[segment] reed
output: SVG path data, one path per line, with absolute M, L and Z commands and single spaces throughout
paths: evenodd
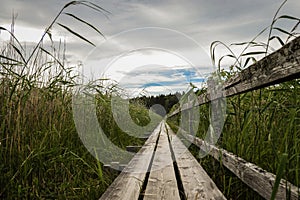
M 72 91 L 76 84 L 75 80 L 77 76 L 76 70 L 77 66 L 68 66 L 65 53 L 67 44 L 63 41 L 57 42 L 52 40 L 51 29 L 60 27 L 66 30 L 83 41 L 93 45 L 94 43 L 79 33 L 75 32 L 65 24 L 58 24 L 57 20 L 65 15 L 95 31 L 103 38 L 103 34 L 95 26 L 67 11 L 70 6 L 84 6 L 106 15 L 110 12 L 88 1 L 71 1 L 62 8 L 47 28 L 31 52 L 15 38 L 13 31 L 0 27 L 1 31 L 7 31 L 11 36 L 11 40 L 1 47 L 0 52 L 0 171 L 1 175 L 0 182 L 0 199 L 95 199 L 100 197 L 116 175 L 103 170 L 103 165 L 87 151 L 77 134 L 73 119 L 72 108 Z M 129 144 L 142 144 L 143 141 L 135 138 L 130 138 L 118 128 L 113 119 L 110 106 L 111 95 L 116 95 L 119 91 L 114 87 L 99 85 L 107 91 L 99 92 L 96 97 L 98 108 L 98 114 L 105 114 L 107 118 L 99 118 L 99 122 L 103 127 L 109 138 L 122 148 Z M 143 124 L 147 124 L 149 120 L 148 113 L 143 105 L 136 103 L 131 105 L 132 109 L 131 114 Z M 46 42 L 46 38 L 50 38 L 50 43 Z M 14 27 L 14 18 L 12 25 Z

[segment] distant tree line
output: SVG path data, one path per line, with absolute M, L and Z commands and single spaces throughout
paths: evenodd
M 140 102 L 144 105 L 149 109 L 152 107 L 152 109 L 158 114 L 162 115 L 164 114 L 158 106 L 151 107 L 154 105 L 158 104 L 165 108 L 166 113 L 170 113 L 169 112 L 173 106 L 174 105 L 179 102 L 180 98 L 185 94 L 185 92 L 179 93 L 181 92 L 176 92 L 175 94 L 171 94 L 171 93 L 167 95 L 163 94 L 161 94 L 157 96 L 144 96 L 138 97 L 131 99 L 132 102 L 136 101 Z

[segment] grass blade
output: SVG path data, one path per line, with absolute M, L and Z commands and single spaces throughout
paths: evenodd
M 60 23 L 57 23 L 57 24 L 65 29 L 74 35 L 85 41 L 95 47 L 97 45 L 94 44 L 90 41 L 84 37 L 72 30 L 68 27 Z
M 54 56 L 48 51 L 45 49 L 41 47 L 40 48 L 41 50 L 51 57 L 63 68 L 64 68 L 63 64 Z
M 253 51 L 255 52 L 250 52 L 242 54 L 241 56 L 245 56 L 256 55 L 265 54 L 265 51 Z
M 102 11 L 108 14 L 112 14 L 112 13 L 105 9 L 93 3 L 88 1 L 83 1 L 95 7 L 96 9 L 97 7 L 99 11 Z
M 290 36 L 291 37 L 295 37 L 293 34 L 288 32 L 289 31 L 283 30 L 284 29 L 277 27 L 272 28 L 275 30 L 277 30 L 281 32 Z
M 64 5 L 65 6 L 61 9 L 63 10 L 68 7 L 72 5 L 75 5 L 80 3 L 80 1 L 72 1 L 68 3 Z
M 285 170 L 285 167 L 288 159 L 288 155 L 285 153 L 281 155 L 281 157 L 278 169 L 277 170 L 276 177 L 273 189 L 272 191 L 271 200 L 274 200 L 276 196 L 276 192 L 277 193 L 280 182 L 281 179 L 284 174 Z
M 70 13 L 63 13 L 65 14 L 71 17 L 72 17 L 77 20 L 87 25 L 97 32 L 98 33 L 103 37 L 105 38 L 104 34 L 99 31 L 96 27 L 89 23 L 74 15 Z
M 3 30 L 9 33 L 11 37 L 15 38 L 14 39 L 22 49 L 23 50 L 24 50 L 23 46 L 21 44 L 18 39 L 14 36 L 14 34 L 10 32 L 10 31 L 3 27 L 0 27 L 0 31 Z
M 7 57 L 2 55 L 0 55 L 0 58 L 4 59 L 15 62 L 21 64 L 21 62 L 12 58 Z
M 248 64 L 251 59 L 253 60 L 253 57 L 248 57 L 245 62 L 243 66 L 244 69 Z
M 242 46 L 247 44 L 247 45 L 251 44 L 249 45 L 253 44 L 257 44 L 257 42 L 251 41 L 249 42 L 243 42 L 237 43 L 233 43 L 229 46 Z
M 300 18 L 295 17 L 287 15 L 283 15 L 279 17 L 275 20 L 282 19 L 286 19 L 300 21 Z
M 104 9 L 99 6 L 98 6 L 95 4 L 88 1 L 81 1 L 80 4 L 92 9 L 96 11 L 102 13 L 108 20 L 108 16 L 104 13 L 111 14 L 110 12 Z
M 297 29 L 300 23 L 300 19 L 291 30 L 290 32 L 292 33 L 293 32 Z
M 300 19 L 291 30 L 290 32 L 293 33 L 298 27 L 300 23 Z M 286 44 L 288 42 L 291 37 L 292 36 L 288 36 L 287 40 L 286 38 Z M 297 33 L 296 32 L 296 34 L 297 34 Z
M 19 49 L 13 44 L 10 44 L 13 48 L 19 55 L 24 63 L 25 65 L 26 61 L 23 55 Z
M 276 11 L 271 24 L 270 27 L 268 37 L 267 43 L 267 47 L 266 50 L 265 55 L 267 55 L 270 42 L 271 34 L 272 36 L 273 27 L 276 21 L 276 18 L 279 12 L 285 4 L 286 4 L 287 0 L 284 0 Z
M 272 36 L 270 39 L 271 42 L 274 38 L 275 39 L 281 44 L 282 47 L 284 44 L 284 43 L 280 37 L 278 36 Z

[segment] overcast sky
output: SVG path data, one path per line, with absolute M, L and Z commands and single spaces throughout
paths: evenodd
M 66 32 L 56 25 L 52 31 L 55 40 L 64 37 L 67 41 L 67 56 L 71 64 L 83 61 L 84 72 L 87 77 L 100 78 L 104 73 L 106 77 L 118 80 L 121 86 L 128 88 L 137 93 L 144 89 L 155 94 L 175 92 L 179 90 L 186 90 L 190 81 L 200 87 L 207 74 L 213 70 L 208 53 L 211 42 L 220 40 L 227 44 L 235 42 L 242 42 L 249 41 L 264 28 L 270 24 L 274 15 L 282 0 L 197 0 L 190 1 L 168 0 L 163 1 L 157 0 L 90 0 L 112 13 L 105 16 L 83 6 L 74 6 L 65 10 L 89 22 L 99 29 L 106 36 L 106 40 L 94 31 L 75 21 L 70 16 L 61 16 L 58 21 L 65 24 L 86 37 L 96 44 L 97 48 L 91 46 Z M 0 0 L 0 26 L 9 28 L 13 12 L 17 15 L 15 32 L 20 41 L 25 42 L 29 46 L 38 41 L 44 30 L 63 6 L 70 1 L 60 0 Z M 289 0 L 280 13 L 300 17 L 300 0 Z M 0 36 L 0 42 L 7 40 L 8 36 L 2 32 Z M 289 25 L 282 22 L 281 26 L 285 27 Z M 266 38 L 262 35 L 261 40 Z

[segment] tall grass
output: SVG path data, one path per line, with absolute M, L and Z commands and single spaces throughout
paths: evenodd
M 84 6 L 102 13 L 107 14 L 106 10 L 88 1 L 72 1 L 64 6 L 46 29 L 40 40 L 29 54 L 25 46 L 18 41 L 14 34 L 13 30 L 8 30 L 2 27 L 0 29 L 9 33 L 11 38 L 6 45 L 1 46 L 0 61 L 0 193 L 0 199 L 97 199 L 102 194 L 116 175 L 104 170 L 102 164 L 88 152 L 82 143 L 75 129 L 72 112 L 72 90 L 76 83 L 76 67 L 66 66 L 66 43 L 52 41 L 51 29 L 60 27 L 67 30 L 71 34 L 92 45 L 94 43 L 64 24 L 58 24 L 57 20 L 65 14 L 78 22 L 99 33 L 100 37 L 104 36 L 96 27 L 67 11 L 70 6 Z M 98 108 L 98 115 L 104 115 L 108 118 L 99 118 L 102 127 L 112 141 L 124 149 L 127 144 L 142 144 L 143 141 L 129 137 L 117 127 L 113 119 L 110 106 L 111 95 L 116 94 L 114 89 L 104 88 L 105 92 L 100 91 L 96 96 Z M 131 104 L 131 114 L 142 124 L 147 124 L 149 120 L 145 107 L 139 103 Z M 50 45 L 46 40 L 47 36 L 50 40 Z
M 252 162 L 266 170 L 276 174 L 280 165 L 282 155 L 287 155 L 287 160 L 283 168 L 282 177 L 299 187 L 299 175 L 300 169 L 299 156 L 300 139 L 299 122 L 300 112 L 299 101 L 300 89 L 299 81 L 295 80 L 275 86 L 233 97 L 227 98 L 227 119 L 220 139 L 218 145 L 223 148 L 243 158 L 248 161 Z M 212 176 L 223 190 L 225 194 L 232 198 L 237 197 L 250 199 L 253 198 L 253 192 L 246 186 L 242 187 L 238 179 L 220 165 L 214 162 L 211 157 L 201 161 L 210 172 Z M 208 113 L 209 105 L 206 105 L 201 108 L 201 120 L 198 136 L 203 139 L 209 125 L 205 122 L 209 116 Z M 215 163 L 212 168 L 212 162 Z

